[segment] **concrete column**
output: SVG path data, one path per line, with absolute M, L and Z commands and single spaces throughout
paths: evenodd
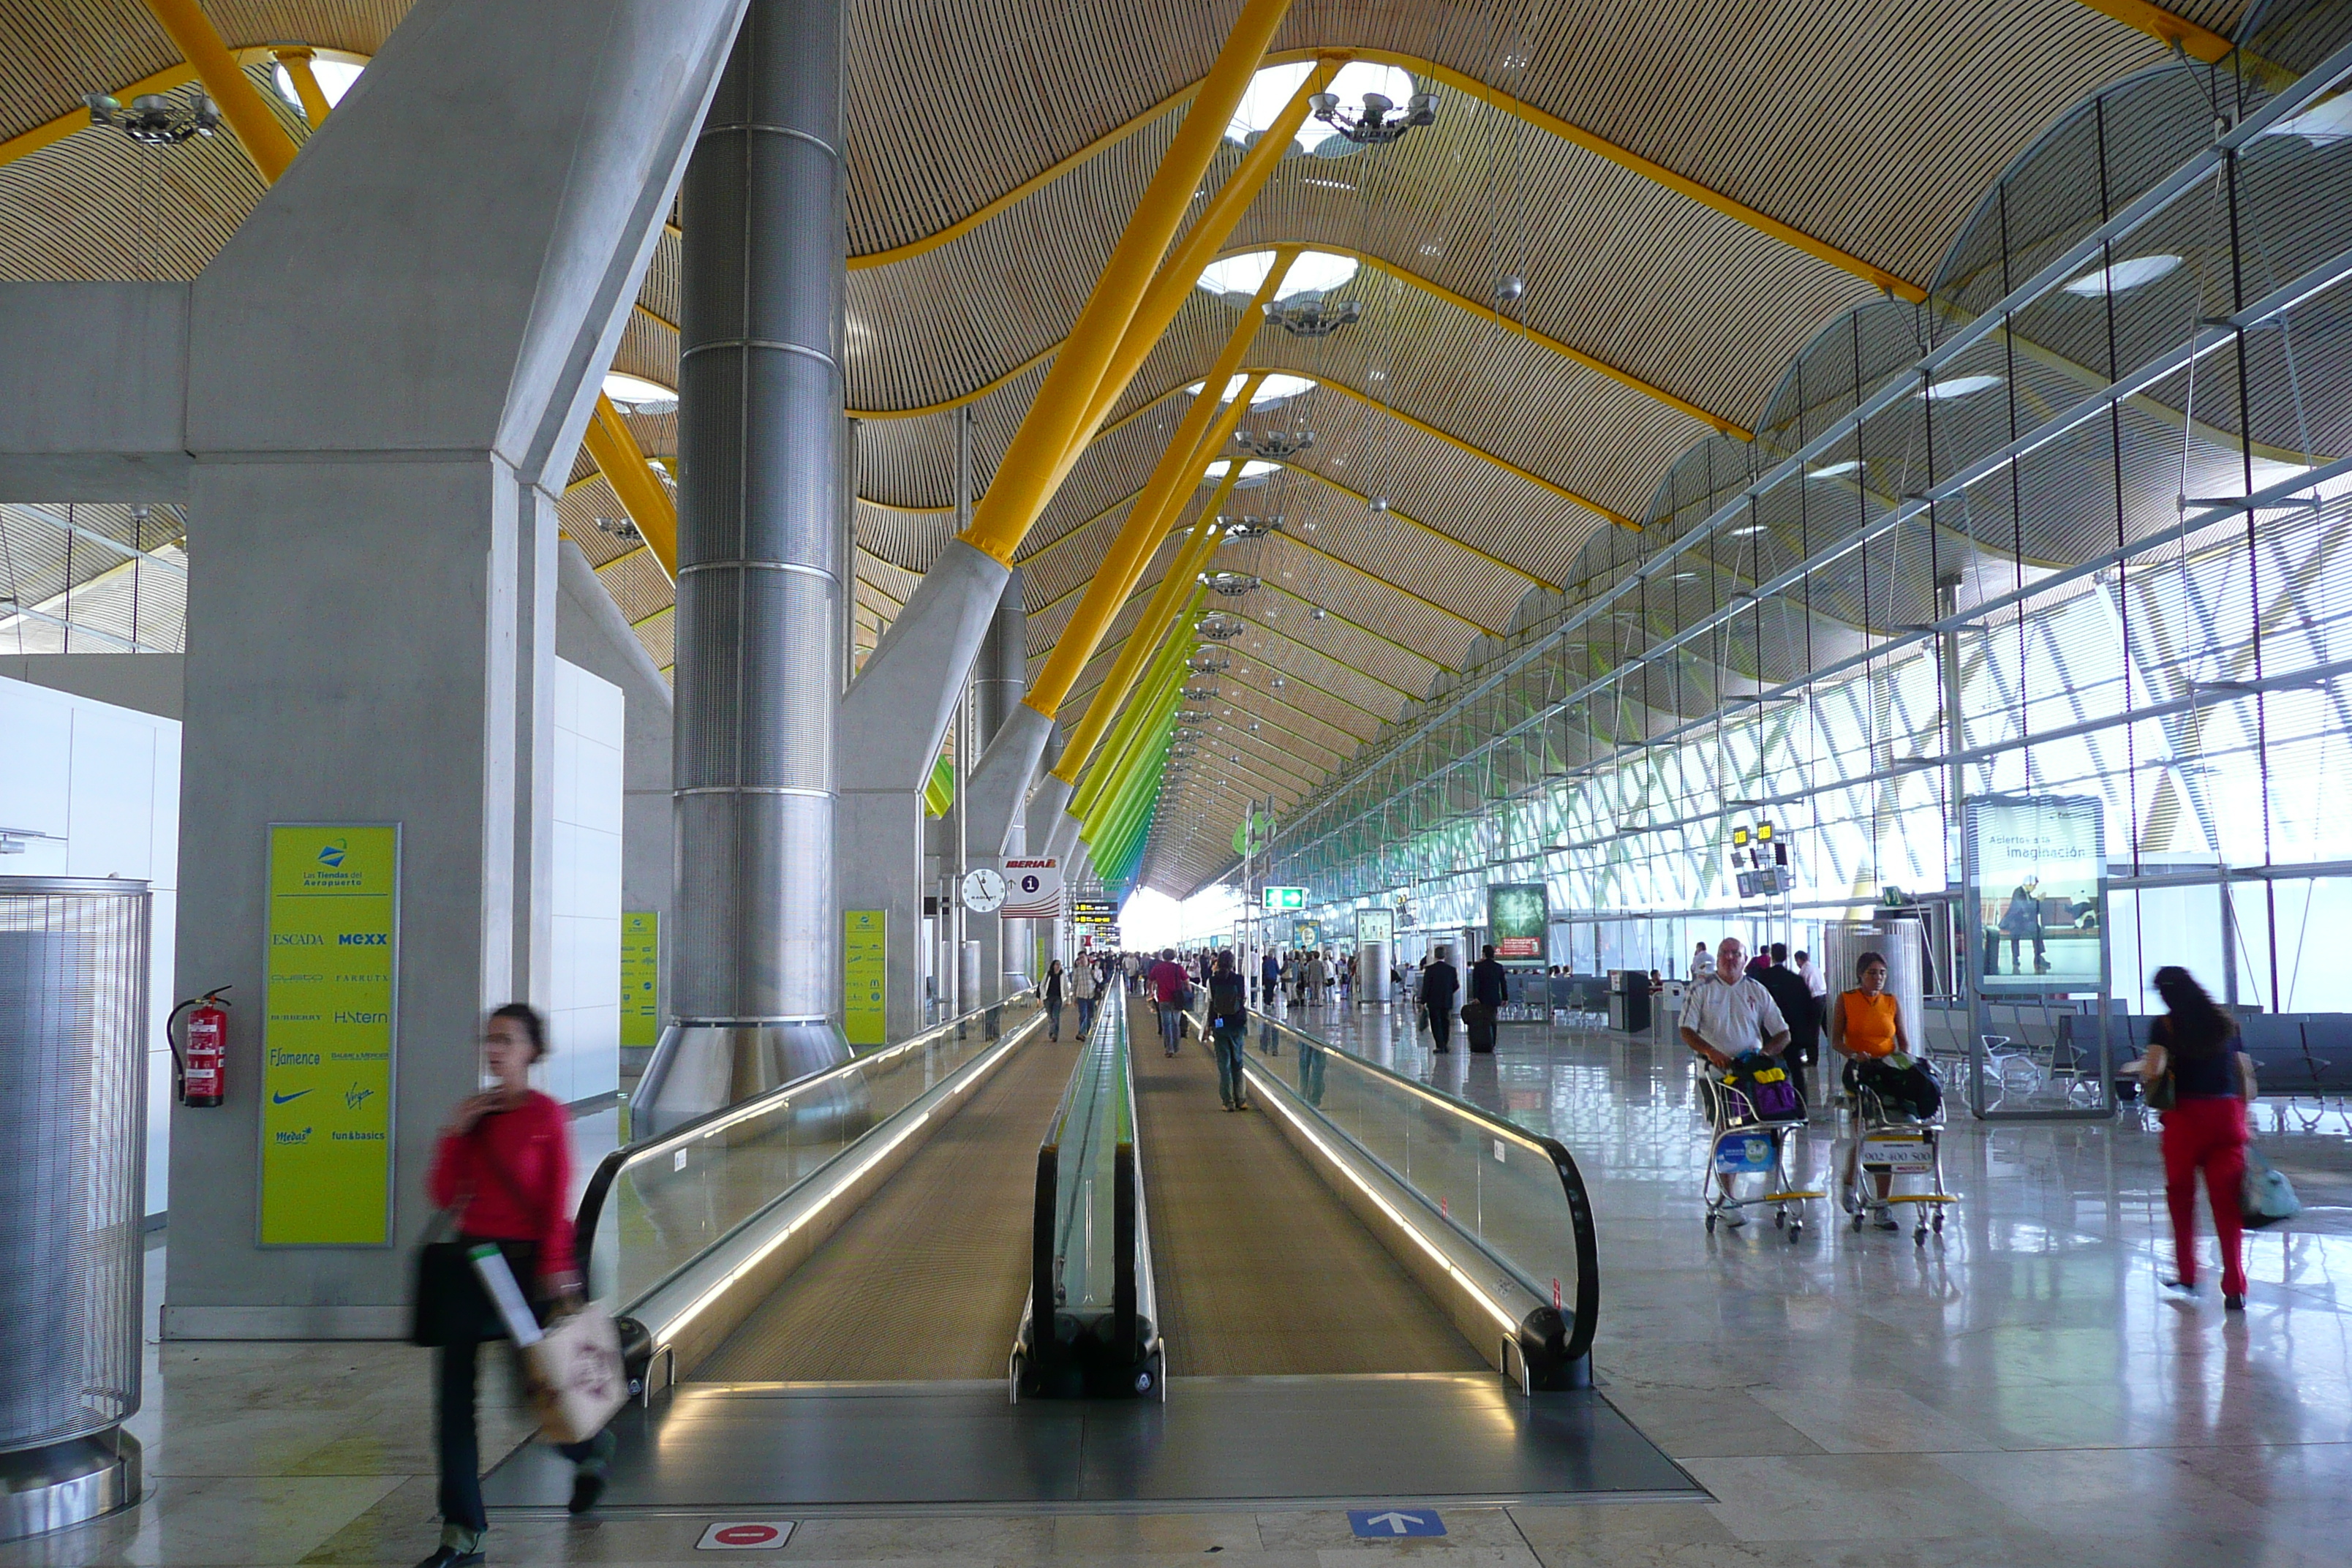
M 756 0 L 749 8 L 688 172 L 682 197 L 681 474 L 675 763 L 678 929 L 670 1024 L 648 1067 L 636 1100 L 649 1130 L 673 1125 L 847 1058 L 837 1024 L 841 942 L 834 870 L 836 796 L 834 737 L 843 681 L 845 416 L 841 363 L 846 240 L 841 134 L 841 0 Z
M 978 767 L 967 775 L 963 816 L 967 867 L 985 867 L 1002 871 L 1005 857 L 1022 850 L 1019 802 L 1008 803 L 988 773 L 993 744 L 1023 708 L 1027 662 L 1023 574 L 1017 567 L 1007 577 L 987 634 L 979 650 L 972 675 L 973 730 L 981 752 Z M 973 913 L 967 917 L 967 935 L 981 945 L 982 1005 L 999 1001 L 1010 984 L 1009 973 L 1025 973 L 1026 921 L 1007 920 L 995 913 Z
M 173 1234 L 163 1330 L 170 1337 L 397 1337 L 405 1331 L 414 1247 L 432 1212 L 420 1186 L 450 1105 L 478 1088 L 484 1010 L 517 998 L 544 1003 L 547 711 L 557 614 L 554 504 L 732 33 L 740 0 L 584 0 L 552 9 L 469 0 L 418 0 L 358 86 L 181 300 L 181 331 L 164 332 L 166 297 L 117 289 L 73 296 L 72 321 L 100 317 L 140 353 L 116 360 L 68 341 L 58 363 L 17 367 L 50 389 L 47 426 L 0 436 L 30 456 L 0 474 L 73 476 L 92 500 L 165 500 L 175 484 L 189 504 L 192 559 L 184 731 L 178 991 L 236 985 L 229 1099 L 222 1110 L 174 1110 Z M 402 835 L 390 1245 L 263 1249 L 256 1236 L 268 826 L 300 822 L 398 823 Z M 115 409 L 126 365 L 162 369 L 143 384 L 138 421 Z

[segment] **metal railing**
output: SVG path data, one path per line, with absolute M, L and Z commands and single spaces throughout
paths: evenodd
M 1038 1152 L 1033 1239 L 1033 1285 L 1007 1372 L 1012 1396 L 1165 1396 L 1164 1350 L 1159 1334 L 1148 1219 L 1137 1155 L 1130 1049 L 1124 1006 L 1102 1007 Z
M 580 1268 L 593 1295 L 620 1316 L 842 1156 L 875 1128 L 999 1040 L 1041 1014 L 1035 993 L 1026 992 L 698 1119 L 662 1135 L 614 1150 L 599 1163 L 583 1195 L 575 1218 Z
M 1262 1013 L 1252 1017 L 1245 1042 L 1246 1066 L 1284 1095 L 1287 1105 L 1310 1116 L 1409 1192 L 1426 1210 L 1420 1217 L 1458 1236 L 1541 1306 L 1525 1314 L 1510 1350 L 1522 1360 L 1522 1377 L 1534 1387 L 1578 1386 L 1589 1382 L 1589 1357 L 1599 1313 L 1598 1246 L 1590 1197 L 1573 1157 L 1557 1140 L 1528 1131 L 1487 1110 L 1386 1068 Z

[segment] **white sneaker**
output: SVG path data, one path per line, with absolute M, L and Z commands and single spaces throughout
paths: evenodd
M 1723 1210 L 1719 1216 L 1719 1223 L 1728 1228 L 1740 1228 L 1748 1223 L 1743 1212 L 1738 1209 Z

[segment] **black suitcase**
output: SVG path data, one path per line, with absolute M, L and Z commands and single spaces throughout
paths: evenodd
M 1469 1049 L 1475 1053 L 1491 1053 L 1496 1049 L 1496 1027 L 1494 1007 L 1474 1001 L 1461 1010 Z

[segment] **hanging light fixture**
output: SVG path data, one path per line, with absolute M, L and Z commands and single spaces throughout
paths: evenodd
M 1261 580 L 1256 576 L 1233 572 L 1219 572 L 1204 575 L 1202 580 L 1213 592 L 1227 597 L 1239 597 L 1254 591 L 1261 585 Z
M 1195 655 L 1188 663 L 1188 669 L 1194 674 L 1210 675 L 1221 674 L 1232 668 L 1232 660 L 1221 652 L 1209 649 L 1196 649 Z
M 1199 687 L 1187 687 L 1182 689 L 1182 695 L 1189 701 L 1212 701 L 1217 699 L 1220 689 L 1214 685 Z
M 1295 431 L 1242 431 L 1235 434 L 1236 444 L 1255 457 L 1271 461 L 1285 461 L 1313 447 L 1315 438 L 1312 429 Z
M 84 97 L 93 126 L 116 128 L 133 142 L 150 145 L 178 145 L 196 137 L 211 137 L 222 122 L 218 108 L 199 89 L 184 109 L 163 93 L 137 95 L 127 110 L 118 99 L 103 93 L 91 93 Z
M 1306 296 L 1286 300 L 1267 302 L 1262 309 L 1268 321 L 1295 338 L 1317 339 L 1330 335 L 1340 328 L 1356 323 L 1362 317 L 1362 300 L 1354 298 L 1335 301 L 1320 296 Z
M 1348 142 L 1359 146 L 1389 144 L 1402 138 L 1409 130 L 1434 123 L 1436 95 L 1427 90 L 1412 91 L 1402 114 L 1393 113 L 1396 107 L 1390 96 L 1375 91 L 1365 91 L 1354 110 L 1342 103 L 1339 94 L 1327 90 L 1311 96 L 1308 107 L 1316 119 L 1329 126 Z
M 1198 635 L 1213 642 L 1226 642 L 1242 636 L 1246 625 L 1237 619 L 1218 616 L 1213 616 L 1201 621 L 1195 628 Z
M 1221 516 L 1219 520 L 1228 539 L 1249 540 L 1261 538 L 1284 531 L 1285 518 L 1280 514 L 1262 518 L 1254 514 L 1236 516 Z

